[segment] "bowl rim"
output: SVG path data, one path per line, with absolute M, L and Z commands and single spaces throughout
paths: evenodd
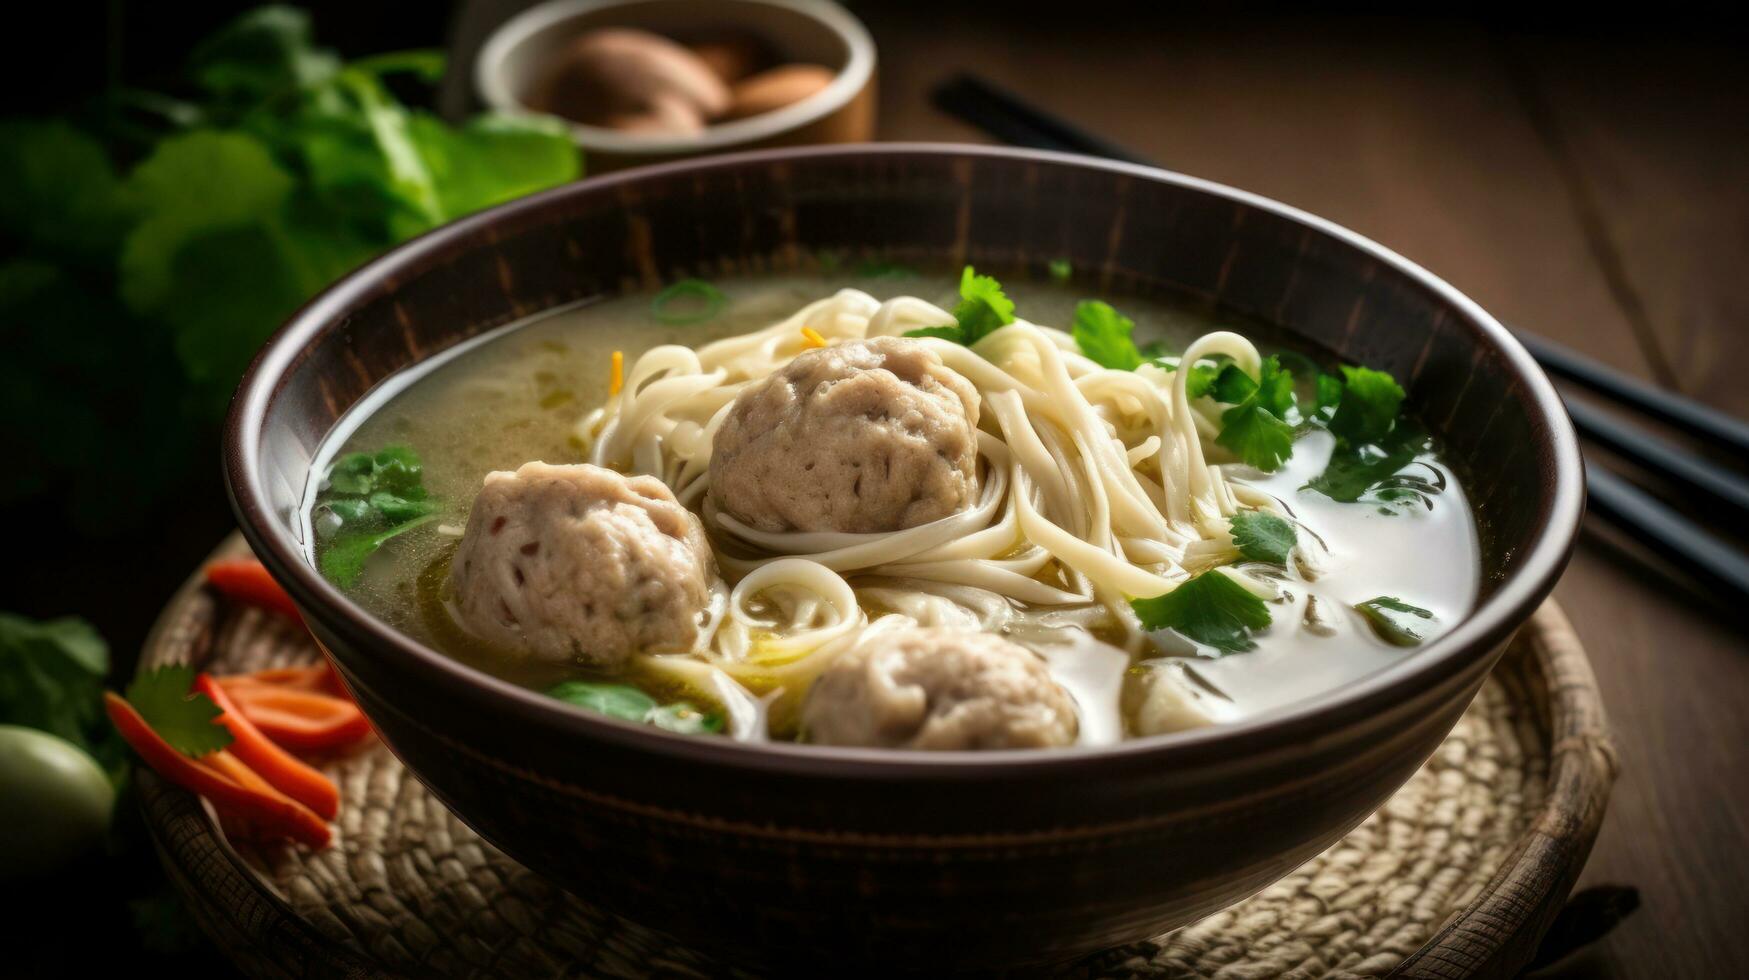
M 1461 292 L 1411 261 L 1346 228 L 1283 203 L 1207 180 L 1141 165 L 1055 152 L 952 143 L 876 143 L 760 150 L 632 168 L 554 188 L 468 216 L 405 242 L 338 281 L 299 310 L 261 347 L 236 390 L 226 421 L 222 449 L 227 494 L 248 544 L 299 605 L 352 648 L 419 672 L 461 699 L 507 702 L 530 726 L 662 757 L 758 772 L 842 778 L 952 780 L 1036 778 L 1051 774 L 1083 778 L 1101 771 L 1224 763 L 1302 743 L 1390 710 L 1447 681 L 1503 645 L 1549 593 L 1571 554 L 1584 510 L 1584 475 L 1576 436 L 1553 384 L 1506 328 Z M 989 159 L 1080 168 L 1177 186 L 1271 213 L 1364 252 L 1443 300 L 1497 347 L 1545 441 L 1536 448 L 1552 475 L 1548 516 L 1508 577 L 1457 626 L 1416 653 L 1351 683 L 1228 723 L 1098 746 L 924 753 L 782 742 L 744 743 L 729 739 L 701 739 L 589 713 L 455 661 L 376 618 L 319 575 L 295 539 L 272 516 L 263 480 L 261 448 L 266 411 L 284 376 L 314 339 L 342 326 L 349 308 L 492 226 L 517 221 L 564 199 L 615 194 L 620 187 L 656 177 L 771 164 L 806 166 L 809 161 L 872 156 L 894 161 L 908 157 Z
M 739 4 L 783 8 L 811 19 L 837 35 L 847 48 L 848 58 L 825 88 L 791 105 L 744 119 L 710 125 L 697 135 L 632 134 L 560 118 L 575 142 L 587 150 L 618 156 L 657 156 L 712 153 L 767 139 L 810 125 L 844 107 L 869 85 L 876 67 L 876 46 L 865 26 L 846 8 L 819 0 L 732 0 Z M 530 109 L 510 88 L 504 68 L 530 38 L 573 18 L 600 10 L 633 7 L 672 0 L 546 0 L 516 14 L 490 33 L 475 59 L 473 77 L 476 92 L 487 106 L 502 113 L 542 118 L 559 118 Z

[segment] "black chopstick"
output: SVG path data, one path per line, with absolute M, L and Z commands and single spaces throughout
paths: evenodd
M 981 78 L 961 73 L 934 88 L 932 96 L 936 106 L 1010 145 L 1091 155 L 1145 165 L 1154 165 L 1132 152 L 1032 106 L 1012 93 Z
M 1625 479 L 1587 458 L 1586 465 L 1590 513 L 1637 535 L 1641 544 L 1667 555 L 1681 570 L 1715 591 L 1732 609 L 1749 600 L 1749 560 L 1694 522 Z
M 1749 561 L 1698 525 L 1623 478 L 1587 459 L 1588 495 L 1592 512 L 1680 557 L 1691 574 L 1739 599 L 1749 599 Z M 1552 342 L 1513 328 L 1514 333 L 1543 369 L 1744 457 L 1749 457 L 1749 424 L 1675 393 L 1649 385 Z M 991 83 L 968 74 L 958 74 L 936 88 L 933 101 L 940 108 L 1004 142 L 1025 147 L 1098 156 L 1151 166 L 1156 164 L 1055 117 Z M 1740 477 L 1587 406 L 1569 402 L 1569 413 L 1581 433 L 1626 459 L 1698 489 L 1730 507 L 1749 512 L 1749 488 Z
M 1702 458 L 1674 448 L 1655 436 L 1629 424 L 1620 421 L 1598 408 L 1577 400 L 1566 399 L 1567 410 L 1580 434 L 1626 459 L 1702 492 L 1724 505 L 1738 511 L 1740 517 L 1749 517 L 1749 481 Z
M 1675 393 L 1645 383 L 1539 336 L 1512 328 L 1520 341 L 1544 369 L 1745 457 L 1749 457 L 1749 424 Z M 1014 145 L 1107 157 L 1145 165 L 1155 165 L 1136 154 L 1059 119 L 991 83 L 967 74 L 955 75 L 933 92 L 937 106 L 1000 140 Z
M 1749 424 L 1741 420 L 1664 389 L 1653 386 L 1590 359 L 1556 343 L 1513 327 L 1513 332 L 1537 361 L 1549 372 L 1624 404 L 1745 457 L 1749 457 Z

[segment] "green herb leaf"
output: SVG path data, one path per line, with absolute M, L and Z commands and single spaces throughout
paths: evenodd
M 451 127 L 434 116 L 415 112 L 408 121 L 408 134 L 429 173 L 444 220 L 452 219 L 579 178 L 582 163 L 564 123 L 550 118 L 489 114 L 474 118 L 459 127 Z
M 317 526 L 323 540 L 317 565 L 327 579 L 345 588 L 357 584 L 367 559 L 387 541 L 432 520 L 440 507 L 428 497 L 422 482 L 422 462 L 410 447 L 391 445 L 374 453 L 356 452 L 341 456 L 330 466 L 327 488 L 320 494 L 315 508 L 319 518 L 326 516 L 339 519 L 338 528 Z
M 955 324 L 922 328 L 906 332 L 905 336 L 947 339 L 970 347 L 990 333 L 1014 321 L 1014 305 L 1003 292 L 999 283 L 992 277 L 976 275 L 973 267 L 969 265 L 964 268 L 960 285 L 961 300 L 954 309 Z
M 191 691 L 196 672 L 190 664 L 165 665 L 137 675 L 127 689 L 124 697 L 158 735 L 183 754 L 196 758 L 224 748 L 233 740 L 231 733 L 216 720 L 223 713 L 214 702 L 204 694 Z
M 1444 490 L 1438 471 L 1429 469 L 1427 477 L 1403 472 L 1432 448 L 1432 440 L 1419 425 L 1409 420 L 1401 420 L 1381 441 L 1357 446 L 1339 443 L 1324 472 L 1303 486 L 1340 502 L 1369 502 L 1384 505 L 1388 508 L 1426 502 L 1429 497 Z
M 1327 373 L 1321 373 L 1317 377 L 1315 384 L 1315 393 L 1314 414 L 1328 421 L 1329 416 L 1340 401 L 1344 388 L 1340 379 Z
M 681 734 L 714 734 L 722 730 L 724 722 L 719 714 L 701 712 L 689 703 L 684 701 L 663 705 L 641 690 L 630 685 L 568 681 L 555 686 L 547 691 L 550 696 L 585 709 L 624 720 L 647 724 Z
M 209 232 L 275 221 L 295 185 L 292 176 L 275 161 L 263 142 L 245 133 L 201 130 L 167 139 L 128 177 L 128 189 L 144 218 L 124 242 L 119 266 L 121 295 L 136 312 L 156 312 L 171 298 L 177 258 L 184 246 Z
M 1212 395 L 1217 380 L 1227 365 L 1224 358 L 1218 361 L 1200 362 L 1192 366 L 1186 379 L 1186 394 L 1189 400 Z M 1176 373 L 1181 367 L 1181 359 L 1173 356 L 1153 356 L 1153 363 L 1169 373 Z M 1159 344 L 1150 344 L 1149 348 L 1158 348 Z
M 555 686 L 547 692 L 550 696 L 574 705 L 608 716 L 641 723 L 659 705 L 654 699 L 638 688 L 622 684 L 605 684 L 576 681 L 568 681 Z
M 1396 421 L 1405 392 L 1389 374 L 1372 369 L 1343 365 L 1345 383 L 1329 428 L 1338 438 L 1355 445 L 1377 441 L 1386 436 Z
M 1263 511 L 1247 510 L 1236 513 L 1231 520 L 1231 533 L 1242 556 L 1247 560 L 1285 565 L 1291 551 L 1297 543 L 1297 533 L 1293 525 L 1279 516 Z
M 1221 415 L 1222 429 L 1215 442 L 1233 451 L 1246 464 L 1265 472 L 1275 471 L 1292 454 L 1294 427 L 1271 413 L 1251 398 L 1243 404 L 1226 411 Z
M 660 322 L 669 325 L 689 325 L 711 319 L 720 313 L 727 301 L 727 297 L 709 282 L 699 279 L 682 279 L 660 291 L 651 302 L 651 315 Z
M 191 57 L 191 72 L 200 85 L 219 98 L 238 104 L 258 103 L 286 91 L 310 89 L 332 78 L 340 65 L 333 53 L 313 47 L 308 14 L 295 8 L 275 5 L 263 7 L 244 14 L 199 44 Z
M 349 588 L 357 584 L 362 575 L 366 561 L 389 540 L 435 519 L 435 515 L 418 518 L 377 532 L 363 531 L 342 532 L 336 535 L 323 547 L 318 564 L 323 576 L 343 588 Z
M 1436 622 L 1431 612 L 1404 602 L 1394 597 L 1379 597 L 1356 604 L 1354 608 L 1361 613 L 1376 634 L 1386 642 L 1396 646 L 1407 647 L 1418 645 L 1424 640 L 1427 627 Z
M 1106 303 L 1095 300 L 1086 300 L 1077 305 L 1074 315 L 1072 335 L 1082 354 L 1104 367 L 1118 370 L 1131 371 L 1145 362 L 1132 338 L 1134 323 Z
M 1131 600 L 1131 605 L 1145 628 L 1151 630 L 1172 629 L 1198 644 L 1226 653 L 1245 651 L 1256 647 L 1250 633 L 1268 627 L 1272 619 L 1265 603 L 1219 570 L 1197 575 L 1161 597 Z
M 1273 471 L 1292 455 L 1295 427 L 1291 419 L 1296 416 L 1292 375 L 1281 369 L 1277 358 L 1269 357 L 1260 364 L 1259 378 L 1253 379 L 1235 365 L 1226 365 L 1215 378 L 1209 392 L 1215 400 L 1235 405 L 1221 414 L 1222 429 L 1215 442 L 1233 451 L 1244 463 L 1266 472 Z
M 1051 280 L 1059 285 L 1066 284 L 1071 280 L 1073 271 L 1071 261 L 1065 257 L 1051 260 L 1048 264 L 1048 273 Z
M 955 320 L 965 333 L 965 343 L 969 346 L 1003 326 L 1014 322 L 1014 303 L 1006 297 L 998 281 L 992 277 L 977 275 L 971 265 L 964 268 L 960 285 L 961 302 L 954 309 Z
M 115 173 L 103 146 L 90 136 L 62 121 L 0 120 L 0 185 L 7 189 L 0 197 L 0 235 L 31 243 L 33 256 L 41 258 L 51 252 L 74 259 L 103 259 L 117 247 L 132 218 L 133 204 Z
M 106 643 L 88 623 L 74 618 L 38 621 L 0 612 L 0 723 L 25 726 L 54 734 L 84 749 L 117 779 L 123 756 L 117 736 L 104 718 L 101 708 L 103 679 L 110 663 Z

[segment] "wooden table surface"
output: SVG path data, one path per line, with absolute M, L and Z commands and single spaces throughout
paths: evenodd
M 1737 53 L 1688 43 L 1510 37 L 1459 24 L 1275 23 L 1250 27 L 1141 25 L 1129 30 L 966 17 L 859 4 L 880 48 L 882 139 L 987 141 L 928 105 L 931 86 L 966 68 L 1172 169 L 1259 192 L 1347 225 L 1435 271 L 1497 315 L 1629 372 L 1748 417 L 1749 288 L 1749 63 Z M 1604 827 L 1579 887 L 1615 882 L 1638 887 L 1644 905 L 1562 973 L 1620 977 L 1749 977 L 1749 646 L 1738 624 L 1639 558 L 1639 548 L 1591 524 L 1555 594 L 1579 627 L 1605 694 L 1622 766 Z

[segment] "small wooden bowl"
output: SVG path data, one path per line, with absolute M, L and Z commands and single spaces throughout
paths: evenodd
M 385 741 L 434 794 L 503 851 L 590 901 L 746 961 L 949 969 L 1055 961 L 1158 933 L 1260 891 L 1351 830 L 1403 784 L 1447 735 L 1512 636 L 1548 594 L 1569 556 L 1583 508 L 1583 474 L 1575 436 L 1554 387 L 1501 324 L 1445 282 L 1363 237 L 1279 203 L 1193 178 L 1107 161 L 991 148 L 889 144 L 744 153 L 586 180 L 461 220 L 398 248 L 317 297 L 271 340 L 244 379 L 226 427 L 227 480 L 245 537 L 295 599 Z M 1387 369 L 1404 382 L 1411 410 L 1438 431 L 1478 513 L 1484 573 L 1477 609 L 1449 633 L 1361 681 L 1239 722 L 1108 746 L 1045 751 L 913 753 L 689 738 L 584 712 L 463 665 L 380 622 L 315 572 L 303 542 L 300 508 L 318 450 L 341 417 L 389 375 L 488 330 L 566 303 L 650 288 L 677 276 L 816 269 L 814 255 L 842 251 L 940 267 L 973 263 L 1004 276 L 1067 258 L 1088 294 L 1188 296 L 1230 315 L 1263 319 L 1345 360 Z
M 599 126 L 568 123 L 574 140 L 584 151 L 590 173 L 740 149 L 865 141 L 873 137 L 875 113 L 875 46 L 864 26 L 838 4 L 800 0 L 553 0 L 535 6 L 508 20 L 488 37 L 475 63 L 475 84 L 480 100 L 497 111 L 529 113 L 529 98 L 567 42 L 587 29 L 631 26 L 674 38 L 727 29 L 757 38 L 791 61 L 824 65 L 837 71 L 834 81 L 818 93 L 775 111 L 709 126 L 699 134 L 679 136 L 622 132 Z

